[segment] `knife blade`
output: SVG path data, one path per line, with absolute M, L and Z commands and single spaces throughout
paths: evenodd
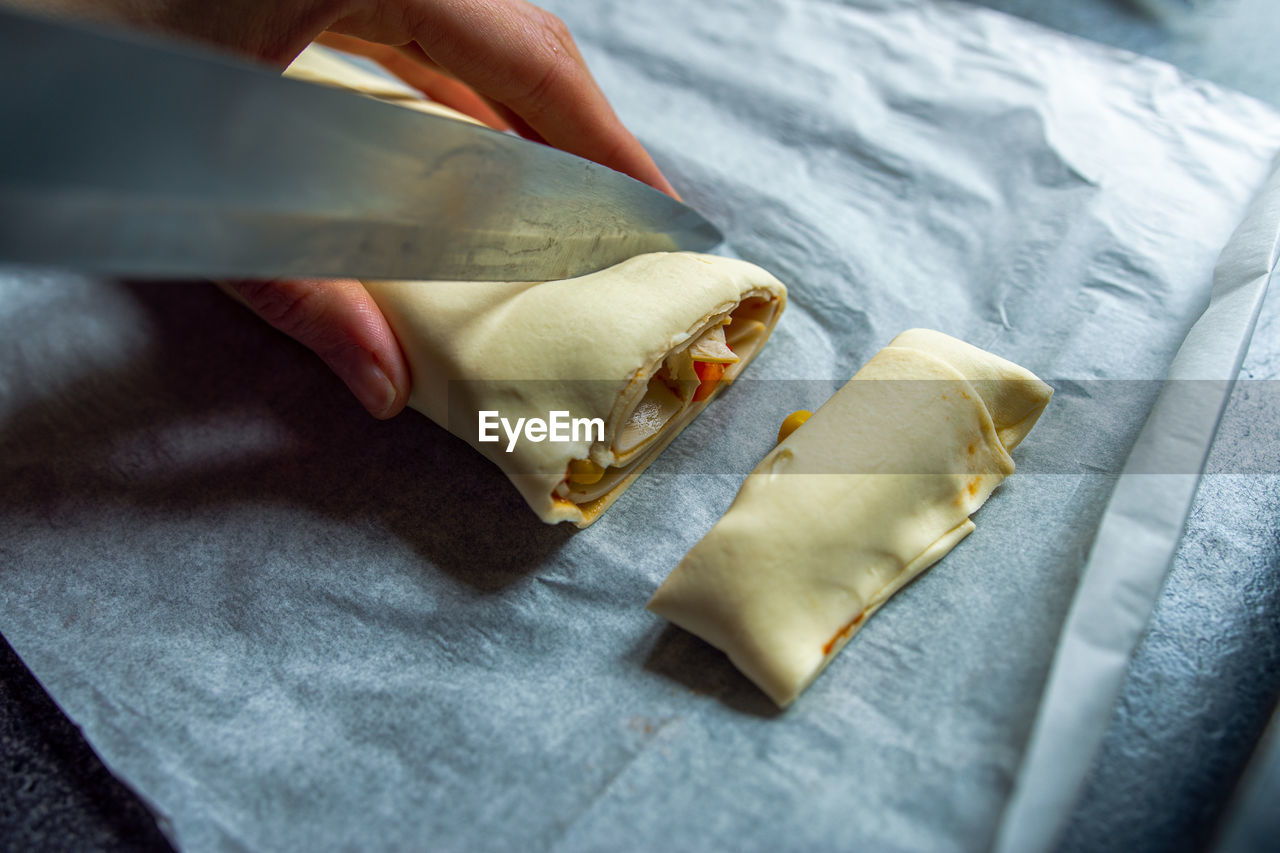
M 215 52 L 132 33 L 101 31 L 3 10 L 0 14 L 0 212 L 0 262 L 72 269 L 132 277 L 350 277 L 404 279 L 534 281 L 582 275 L 647 251 L 709 250 L 722 240 L 716 228 L 694 210 L 640 182 L 593 162 L 494 130 L 400 108 L 350 93 L 281 78 L 271 71 Z

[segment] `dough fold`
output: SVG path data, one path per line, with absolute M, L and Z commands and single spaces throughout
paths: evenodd
M 414 382 L 408 404 L 469 443 L 501 468 L 537 515 L 548 523 L 570 521 L 583 528 L 595 520 L 706 404 L 751 361 L 765 343 L 785 305 L 786 288 L 769 273 L 744 261 L 693 253 L 656 253 L 635 257 L 606 270 L 573 279 L 541 282 L 364 282 L 402 345 Z M 354 89 L 398 104 L 408 102 L 396 88 L 312 45 L 286 73 L 301 79 Z M 568 441 L 525 433 L 513 442 L 498 418 L 512 426 L 535 419 L 547 423 L 558 412 L 564 425 L 599 419 L 604 428 L 568 430 Z
M 749 476 L 728 511 L 672 572 L 648 603 L 649 609 L 713 644 L 780 706 L 790 705 L 890 596 L 948 552 L 975 528 L 969 517 L 1015 467 L 1008 453 L 1026 436 L 1050 400 L 1052 389 L 1022 367 L 938 332 L 914 329 L 897 336 L 807 421 L 766 456 Z

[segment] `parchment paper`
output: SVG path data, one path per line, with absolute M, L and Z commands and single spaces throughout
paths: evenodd
M 1264 181 L 1280 141 L 1280 117 L 1249 99 L 1184 79 L 1169 67 L 1081 43 L 970 6 L 917 2 L 679 2 L 558 4 L 604 88 L 688 200 L 725 229 L 729 251 L 767 267 L 791 286 L 792 305 L 751 375 L 768 383 L 734 385 L 594 527 L 580 533 L 540 525 L 494 468 L 420 416 L 372 423 L 315 359 L 203 285 L 129 285 L 65 276 L 6 275 L 0 282 L 0 629 L 114 771 L 149 801 L 184 849 L 381 847 L 450 849 L 771 848 L 976 849 L 990 844 L 1022 757 L 1066 611 L 1119 469 L 1156 396 L 1141 389 L 1100 407 L 1089 394 L 1108 380 L 1160 380 L 1207 303 L 1216 259 Z M 894 598 L 794 707 L 780 714 L 715 651 L 642 610 L 652 589 L 729 504 L 740 480 L 738 457 L 761 457 L 794 389 L 843 380 L 899 330 L 936 327 L 1030 367 L 1059 389 L 1051 408 L 1014 458 L 1024 466 L 975 517 L 979 529 L 939 565 Z
M 1055 654 L 1053 670 L 1015 792 L 1001 825 L 996 849 L 1005 852 L 1051 848 L 1066 823 L 1103 736 L 1132 655 L 1149 620 L 1171 562 L 1221 415 L 1243 360 L 1280 252 L 1280 174 L 1273 172 L 1218 260 L 1210 303 L 1190 331 L 1170 366 L 1166 383 L 1129 456 L 1122 477 L 1111 498 Z M 1180 460 L 1179 470 L 1159 469 L 1171 460 Z

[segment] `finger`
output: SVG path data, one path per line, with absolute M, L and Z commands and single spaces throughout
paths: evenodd
M 390 71 L 434 100 L 458 110 L 499 130 L 511 130 L 512 126 L 504 114 L 492 101 L 477 93 L 431 60 L 417 43 L 411 42 L 394 48 L 395 56 L 387 58 L 383 65 Z
M 528 139 L 545 143 L 544 139 L 517 114 L 505 105 L 480 95 L 451 76 L 430 58 L 415 41 L 395 47 L 331 31 L 326 31 L 315 38 L 316 42 L 328 47 L 374 60 L 405 82 L 432 98 L 500 130 L 511 130 Z M 451 81 L 471 96 L 465 109 L 459 102 L 451 103 L 435 96 L 430 76 L 433 71 L 435 78 Z M 478 103 L 480 107 L 473 109 L 471 103 Z
M 372 59 L 400 79 L 434 101 L 456 110 L 498 130 L 509 130 L 510 126 L 503 116 L 484 98 L 437 67 L 415 43 L 395 47 L 333 32 L 324 32 L 315 41 L 328 47 Z
M 547 144 L 549 143 L 520 116 L 512 110 L 504 105 L 495 101 L 490 101 L 492 107 L 507 123 L 512 130 L 523 138 L 542 143 Z
M 332 30 L 325 30 L 314 39 L 316 43 L 338 50 L 372 59 L 381 63 L 382 59 L 406 45 L 395 45 L 372 41 Z M 422 54 L 421 62 L 428 67 L 438 71 L 442 70 L 428 57 Z
M 410 372 L 395 336 L 372 298 L 360 282 L 353 280 L 272 280 L 226 282 L 226 289 L 271 325 L 294 338 L 315 352 L 348 387 L 370 413 L 379 418 L 390 418 L 405 407 L 410 390 Z
M 618 170 L 675 196 L 675 192 L 637 139 L 623 126 L 587 68 L 565 25 L 556 17 L 522 0 L 405 0 L 404 28 L 434 62 L 484 97 L 506 106 L 546 143 Z M 343 21 L 334 27 L 343 30 L 352 23 Z

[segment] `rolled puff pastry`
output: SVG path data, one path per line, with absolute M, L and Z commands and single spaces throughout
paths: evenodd
M 898 336 L 752 471 L 726 514 L 684 558 L 652 597 L 648 608 L 715 645 L 781 707 L 793 702 L 887 598 L 942 557 L 975 528 L 969 517 L 1015 467 L 1008 453 L 1026 436 L 1049 401 L 1053 389 L 1021 367 L 949 336 L 929 330 L 910 330 Z
M 694 359 L 716 357 L 707 341 L 725 341 L 731 349 L 722 379 L 730 382 L 763 346 L 785 303 L 785 287 L 768 273 L 744 261 L 690 253 L 657 253 L 639 256 L 602 271 L 574 279 L 528 283 L 460 282 L 365 282 L 404 348 L 414 380 L 409 404 L 472 445 L 502 469 L 540 518 L 549 523 L 569 521 L 584 527 L 595 519 L 713 397 L 722 383 L 713 383 L 703 398 Z M 568 442 L 518 440 L 512 451 L 505 432 L 497 442 L 479 442 L 481 411 L 497 412 L 512 423 L 521 417 L 546 419 L 551 411 L 567 411 L 570 418 L 601 418 L 605 434 Z M 595 472 L 588 482 L 572 482 L 569 467 L 586 463 Z
M 504 471 L 540 518 L 549 523 L 569 520 L 584 528 L 608 506 L 719 390 L 720 382 L 703 382 L 710 364 L 717 380 L 732 381 L 766 341 L 785 303 L 785 288 L 769 273 L 743 261 L 689 253 L 660 253 L 636 257 L 609 269 L 575 279 L 543 282 L 365 282 L 403 347 L 414 379 L 409 404 L 472 445 Z M 323 47 L 311 45 L 286 69 L 286 75 L 309 82 L 346 88 L 402 106 L 467 121 L 471 118 L 420 98 L 409 88 L 356 66 Z M 508 438 L 500 428 L 497 442 L 480 442 L 480 413 L 488 411 L 516 424 L 520 418 L 548 420 L 552 412 L 564 412 L 567 420 L 599 418 L 605 422 L 604 439 L 563 442 L 519 440 L 510 453 Z

